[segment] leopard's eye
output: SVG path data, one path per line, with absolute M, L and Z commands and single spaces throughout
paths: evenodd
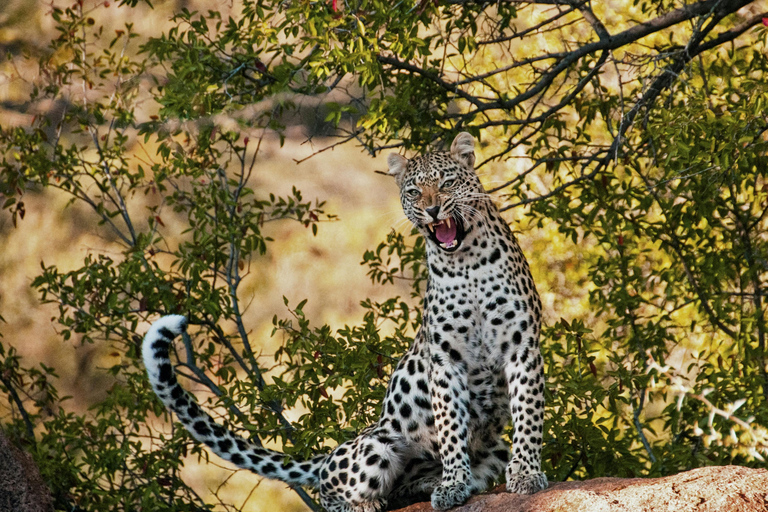
M 416 199 L 421 196 L 421 191 L 417 188 L 410 188 L 406 190 L 405 191 L 405 195 L 410 198 L 412 199 Z
M 454 179 L 451 179 L 444 181 L 441 187 L 441 188 L 445 189 L 450 188 L 455 184 L 455 180 Z

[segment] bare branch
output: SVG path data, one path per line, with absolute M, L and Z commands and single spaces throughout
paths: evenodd
M 321 149 L 314 152 L 308 156 L 304 158 L 300 159 L 292 159 L 298 164 L 304 162 L 317 155 L 328 150 L 332 150 L 338 146 L 346 143 L 353 139 L 355 139 L 365 131 L 361 129 L 358 129 L 346 137 L 334 143 L 324 147 Z
M 28 440 L 33 443 L 35 442 L 34 427 L 21 399 L 10 381 L 0 373 L 0 380 L 7 389 L 12 399 L 15 403 L 21 415 L 25 425 Z
M 718 11 L 709 24 L 694 34 L 684 51 L 680 52 L 670 65 L 658 76 L 644 94 L 623 117 L 618 130 L 607 152 L 599 159 L 595 157 L 587 159 L 586 165 L 594 161 L 598 162 L 597 167 L 588 173 L 582 172 L 581 176 L 557 187 L 548 193 L 532 198 L 527 198 L 502 208 L 503 211 L 519 206 L 550 198 L 577 184 L 594 177 L 614 159 L 618 157 L 624 142 L 624 136 L 632 125 L 636 117 L 643 108 L 650 108 L 663 91 L 669 88 L 685 67 L 694 57 L 703 51 L 703 42 L 707 34 L 716 26 L 717 22 L 732 11 Z M 730 30 L 721 34 L 712 40 L 721 44 L 731 40 L 758 23 L 762 18 L 758 15 Z M 735 10 L 748 3 L 743 0 L 738 2 L 730 2 L 728 5 Z M 717 326 L 733 338 L 736 333 L 721 323 Z M 713 321 L 717 321 L 717 317 L 712 310 L 706 311 Z M 706 45 L 707 49 L 714 47 L 710 40 Z M 710 305 L 705 301 L 705 311 Z
M 557 14 L 539 23 L 520 32 L 517 32 L 509 36 L 506 36 L 490 40 L 480 41 L 477 42 L 478 45 L 487 45 L 510 41 L 516 39 L 521 39 L 527 35 L 535 32 L 542 28 L 575 11 L 588 2 L 588 0 L 584 0 L 566 10 L 561 11 Z
M 709 50 L 722 44 L 733 40 L 751 28 L 761 23 L 764 18 L 768 17 L 768 11 L 756 15 L 744 21 L 738 25 L 718 35 L 714 38 L 700 45 L 697 49 L 696 53 L 699 54 Z
M 483 106 L 483 103 L 476 97 L 469 94 L 461 89 L 454 83 L 447 82 L 441 78 L 436 71 L 423 69 L 423 68 L 404 62 L 394 57 L 379 55 L 377 60 L 383 64 L 387 64 L 397 69 L 405 70 L 424 77 L 432 81 L 444 89 L 453 93 L 471 103 L 479 107 Z
M 588 4 L 583 2 L 577 7 L 582 14 L 585 20 L 591 25 L 601 41 L 608 39 L 610 39 L 611 35 L 603 24 L 596 16 Z
M 529 89 L 509 100 L 484 101 L 470 94 L 458 87 L 459 82 L 454 83 L 444 80 L 436 70 L 428 70 L 392 57 L 382 55 L 378 57 L 379 62 L 422 76 L 475 106 L 476 110 L 470 111 L 463 116 L 468 117 L 487 110 L 499 109 L 508 111 L 539 94 L 549 86 L 557 76 L 584 57 L 597 52 L 614 50 L 674 25 L 700 16 L 717 13 L 719 19 L 750 3 L 750 0 L 705 0 L 666 13 L 654 19 L 634 26 L 616 35 L 610 35 L 601 22 L 588 10 L 582 12 L 601 38 L 596 42 L 586 44 L 568 53 L 540 57 L 558 59 L 558 63 L 547 72 Z M 571 3 L 554 0 L 550 2 L 519 2 L 523 3 L 544 3 L 556 5 L 571 5 Z M 471 80 L 465 80 L 460 83 L 466 83 Z M 516 63 L 511 66 L 520 65 Z

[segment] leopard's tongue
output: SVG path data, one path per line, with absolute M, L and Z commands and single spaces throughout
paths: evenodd
M 449 244 L 455 240 L 457 232 L 456 222 L 452 220 L 450 228 L 444 221 L 439 224 L 434 225 L 435 232 L 435 236 L 440 242 L 445 244 Z

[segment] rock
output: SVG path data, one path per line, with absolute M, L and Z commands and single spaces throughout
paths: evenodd
M 502 485 L 489 493 L 473 497 L 466 505 L 454 508 L 451 512 L 638 512 L 646 511 L 687 512 L 768 512 L 768 470 L 733 466 L 699 468 L 663 478 L 646 479 L 642 478 L 598 478 L 593 480 L 552 483 L 549 488 L 533 495 L 525 496 L 505 493 Z M 433 510 L 428 503 L 420 503 L 404 508 L 398 512 L 425 512 Z
M 53 512 L 53 506 L 50 492 L 40 475 L 39 471 L 32 458 L 29 454 L 13 446 L 0 429 L 0 512 Z

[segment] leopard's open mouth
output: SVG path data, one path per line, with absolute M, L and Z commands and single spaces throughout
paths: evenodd
M 453 252 L 459 248 L 466 234 L 463 224 L 457 219 L 450 217 L 449 218 L 426 224 L 429 233 L 429 237 L 438 247 L 447 252 Z

